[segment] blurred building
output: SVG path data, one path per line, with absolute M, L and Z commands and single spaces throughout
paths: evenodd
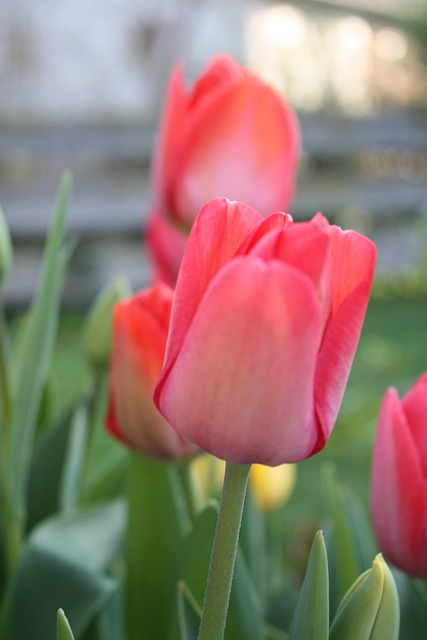
M 68 288 L 68 299 L 82 303 L 107 279 L 122 269 L 138 287 L 149 279 L 149 264 L 141 249 L 141 236 L 149 201 L 149 158 L 168 74 L 176 59 L 183 59 L 189 83 L 213 54 L 226 50 L 261 74 L 283 93 L 300 114 L 304 148 L 298 194 L 292 213 L 298 218 L 309 217 L 318 209 L 337 221 L 381 236 L 384 249 L 380 256 L 380 268 L 412 268 L 421 249 L 413 241 L 417 234 L 405 221 L 414 220 L 427 208 L 427 37 L 427 13 L 424 0 L 302 0 L 295 2 L 252 0 L 138 0 L 71 0 L 60 2 L 45 0 L 24 4 L 23 0 L 3 0 L 0 27 L 0 200 L 18 246 L 15 269 L 6 288 L 10 304 L 21 304 L 30 294 L 60 172 L 65 166 L 73 169 L 76 184 L 70 215 L 70 230 L 81 237 Z

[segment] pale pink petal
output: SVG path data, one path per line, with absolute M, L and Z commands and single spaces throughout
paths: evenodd
M 418 450 L 420 460 L 423 470 L 424 476 L 427 483 L 427 373 L 420 377 L 416 383 L 405 396 L 402 401 L 402 405 L 413 440 Z
M 113 326 L 113 351 L 110 374 L 109 406 L 106 421 L 107 429 L 130 447 L 142 453 L 159 458 L 174 458 L 196 453 L 194 446 L 183 440 L 164 419 L 155 406 L 152 397 L 155 385 L 162 366 L 168 328 L 173 291 L 163 283 L 157 283 L 154 287 L 117 304 L 114 311 Z
M 329 437 L 336 419 L 345 389 L 359 339 L 368 303 L 375 265 L 376 248 L 371 241 L 355 232 L 343 232 L 337 227 L 330 227 L 332 243 L 331 260 L 331 294 L 330 317 L 325 329 L 319 353 L 316 376 L 315 397 L 317 415 L 323 430 L 323 437 L 319 441 L 317 450 L 321 449 Z
M 251 252 L 257 243 L 264 238 L 265 235 L 276 229 L 283 229 L 292 224 L 293 220 L 290 215 L 282 212 L 276 212 L 278 213 L 273 213 L 263 220 L 261 224 L 250 234 L 247 237 L 243 243 L 239 248 L 236 255 L 243 255 Z
M 292 267 L 273 260 L 269 265 L 255 257 L 242 257 L 231 261 L 212 282 L 200 303 L 173 367 L 168 371 L 155 395 L 159 408 L 180 434 L 217 456 L 236 462 L 257 462 L 273 466 L 303 459 L 310 455 L 318 437 L 313 404 L 313 388 L 320 327 L 320 305 L 312 282 Z
M 170 182 L 170 174 L 177 159 L 176 154 L 177 147 L 179 146 L 179 138 L 177 134 L 182 126 L 182 123 L 185 119 L 188 106 L 188 98 L 185 92 L 183 77 L 183 69 L 181 64 L 175 66 L 170 77 L 162 120 L 156 143 L 153 166 L 153 187 L 156 200 L 156 206 L 163 210 L 166 204 L 166 193 L 167 186 Z
M 327 229 L 323 229 L 308 222 L 287 225 L 283 228 L 277 228 L 264 235 L 251 251 L 252 255 L 256 255 L 266 260 L 277 259 L 293 266 L 306 275 L 312 280 L 322 305 L 324 323 L 329 314 L 330 309 L 331 263 L 330 259 L 330 236 Z
M 199 107 L 201 100 L 210 99 L 215 90 L 223 90 L 224 86 L 239 84 L 245 80 L 246 70 L 233 58 L 226 54 L 221 54 L 212 58 L 197 80 L 190 95 L 189 107 L 192 109 Z
M 374 452 L 371 493 L 371 508 L 376 536 L 380 547 L 386 557 L 398 567 L 416 577 L 427 577 L 427 483 L 421 467 L 417 447 L 413 440 L 395 389 L 390 389 L 385 395 L 380 414 Z
M 162 377 L 172 365 L 184 339 L 200 300 L 210 282 L 227 261 L 231 259 L 245 239 L 263 220 L 259 213 L 244 204 L 219 198 L 211 201 L 202 209 L 193 227 L 188 240 L 177 282 L 164 367 Z
M 265 216 L 271 212 L 288 208 L 292 197 L 298 156 L 299 135 L 295 117 L 289 108 L 275 92 L 252 75 L 247 74 L 246 81 L 235 86 L 228 83 L 208 99 L 200 102 L 200 107 L 187 118 L 181 133 L 179 159 L 170 183 L 170 208 L 181 221 L 190 226 L 201 206 L 213 197 L 220 196 L 249 203 Z

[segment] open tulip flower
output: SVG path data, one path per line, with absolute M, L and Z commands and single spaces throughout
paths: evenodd
M 195 453 L 197 448 L 180 437 L 164 419 L 155 406 L 152 397 L 155 385 L 162 366 L 169 323 L 173 292 L 166 284 L 159 282 L 152 287 L 116 304 L 113 315 L 113 351 L 110 370 L 110 383 L 109 406 L 106 422 L 108 430 L 132 449 L 156 458 L 169 459 L 184 457 Z
M 379 546 L 386 557 L 394 564 L 408 574 L 420 578 L 427 578 L 427 373 L 424 373 L 401 401 L 395 388 L 391 388 L 386 392 L 379 415 L 373 462 L 371 497 L 371 508 L 374 527 Z
M 185 92 L 182 66 L 177 66 L 171 76 L 165 110 L 154 157 L 153 188 L 153 200 L 148 229 L 149 246 L 157 264 L 160 276 L 170 283 L 175 282 L 188 233 L 201 207 L 213 197 L 222 196 L 246 202 L 264 215 L 276 210 L 288 209 L 293 195 L 299 148 L 299 132 L 295 116 L 289 107 L 275 91 L 253 73 L 242 67 L 229 56 L 223 55 L 214 58 L 198 79 L 191 92 Z
M 320 213 L 309 222 L 293 223 L 289 215 L 277 213 L 265 218 L 247 205 L 220 198 L 211 201 L 201 210 L 188 240 L 176 287 L 164 365 L 155 393 L 155 400 L 161 412 L 181 436 L 220 458 L 236 463 L 260 463 L 274 466 L 307 458 L 323 448 L 331 433 L 340 405 L 357 345 L 367 305 L 374 269 L 376 251 L 372 242 L 360 234 L 331 226 Z

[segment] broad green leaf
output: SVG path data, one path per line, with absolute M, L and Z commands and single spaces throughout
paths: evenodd
M 270 624 L 266 624 L 264 628 L 264 640 L 289 640 L 289 635 L 280 629 L 275 627 Z
M 346 510 L 344 493 L 333 463 L 322 466 L 323 482 L 327 506 L 332 523 L 332 534 L 331 543 L 328 547 L 331 560 L 331 572 L 337 584 L 340 597 L 344 594 L 360 573 L 361 569 L 350 520 Z
M 69 411 L 54 425 L 45 431 L 36 445 L 29 473 L 28 490 L 28 528 L 32 528 L 38 523 L 46 518 L 55 514 L 60 509 L 60 497 L 64 464 L 66 456 L 73 413 Z
M 82 474 L 85 457 L 85 451 L 87 439 L 88 419 L 88 408 L 86 403 L 81 403 L 74 412 L 72 420 L 68 442 L 67 451 L 62 474 L 61 483 L 60 503 L 61 509 L 65 511 L 73 508 L 78 504 L 80 496 L 82 480 Z
M 10 503 L 16 520 L 22 523 L 25 519 L 25 497 L 29 466 L 32 453 L 37 418 L 54 342 L 59 308 L 60 288 L 63 280 L 66 254 L 63 248 L 66 213 L 71 183 L 70 175 L 65 175 L 61 182 L 54 221 L 49 233 L 44 254 L 39 285 L 24 332 L 15 375 L 15 398 L 11 423 L 10 479 L 11 483 Z
M 427 628 L 427 587 L 425 581 L 415 581 L 405 574 L 397 569 L 393 569 L 393 573 L 398 591 L 401 611 L 400 636 L 402 640 L 424 640 L 425 632 Z
M 83 479 L 82 496 L 85 501 L 95 501 L 108 499 L 116 495 L 118 491 L 123 489 L 129 462 L 129 451 L 107 432 L 104 425 L 107 408 L 108 390 L 108 376 L 100 374 L 97 379 L 93 395 L 91 417 L 89 427 L 89 434 L 87 446 L 85 470 Z
M 314 539 L 303 584 L 293 618 L 290 631 L 290 640 L 328 640 L 329 630 L 329 588 L 327 554 L 322 532 L 318 532 Z
M 259 640 L 262 636 L 262 608 L 243 555 L 240 549 L 238 549 L 231 593 L 225 633 L 225 640 L 234 640 L 239 637 L 248 640 Z M 187 540 L 184 570 L 184 579 L 195 599 L 201 605 L 203 601 L 213 542 L 217 516 L 217 508 L 211 504 L 206 507 L 204 511 L 200 513 L 194 525 L 193 531 Z
M 124 588 L 122 587 L 115 591 L 100 613 L 97 620 L 97 628 L 99 640 L 125 640 L 124 621 L 125 606 L 124 597 Z
M 63 610 L 59 608 L 57 615 L 57 640 L 74 640 L 73 634 L 67 619 Z
M 266 544 L 266 537 L 265 516 L 256 506 L 249 490 L 246 496 L 239 541 L 239 545 L 244 555 L 247 566 L 261 602 L 265 608 L 266 597 L 267 593 L 267 570 L 268 562 Z
M 267 603 L 267 619 L 269 623 L 283 631 L 289 629 L 296 606 L 297 602 L 297 596 L 294 589 L 289 585 L 285 583 L 281 588 L 280 591 L 270 598 Z
M 180 640 L 197 640 L 201 616 L 201 609 L 194 597 L 191 593 L 185 582 L 181 581 L 178 584 L 178 620 L 180 635 Z
M 183 532 L 175 493 L 179 485 L 175 468 L 172 464 L 152 460 L 133 453 L 129 489 L 129 513 L 127 551 L 127 606 L 128 640 L 139 640 L 143 637 L 167 639 L 171 633 L 173 620 L 176 609 L 176 586 L 181 574 L 183 547 Z
M 124 504 L 116 502 L 94 508 L 81 510 L 72 514 L 59 515 L 38 526 L 30 537 L 25 551 L 17 568 L 10 595 L 11 613 L 7 632 L 1 636 L 1 640 L 16 638 L 20 640 L 54 640 L 56 636 L 55 611 L 62 607 L 66 612 L 75 636 L 79 638 L 89 623 L 104 607 L 118 587 L 117 580 L 107 574 L 108 569 L 116 558 L 123 541 L 125 514 Z

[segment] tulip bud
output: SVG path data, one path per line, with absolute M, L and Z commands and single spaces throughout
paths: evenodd
M 395 388 L 390 388 L 385 394 L 380 411 L 374 450 L 371 489 L 371 510 L 374 529 L 379 547 L 386 558 L 403 571 L 414 577 L 427 579 L 427 550 L 426 539 L 427 503 L 427 373 L 424 373 L 401 400 Z
M 211 60 L 189 92 L 185 89 L 182 66 L 177 66 L 171 75 L 166 102 L 153 160 L 153 194 L 147 232 L 148 245 L 157 267 L 159 276 L 171 283 L 175 282 L 186 241 L 186 237 L 201 207 L 212 198 L 219 195 L 246 202 L 265 215 L 274 210 L 288 210 L 292 200 L 299 156 L 299 129 L 295 114 L 283 98 L 271 87 L 251 71 L 241 66 L 231 56 L 219 55 Z
M 98 294 L 95 298 L 88 312 L 85 324 L 83 335 L 84 351 L 87 359 L 94 369 L 103 369 L 107 367 L 110 359 L 112 339 L 112 315 L 114 306 L 120 300 L 131 294 L 129 283 L 123 279 L 118 278 L 105 286 Z
M 1 209 L 0 210 L 0 284 L 11 266 L 13 253 L 11 239 L 9 229 L 5 218 Z
M 392 574 L 381 554 L 378 554 L 373 563 L 372 568 L 365 572 L 358 578 L 347 592 L 340 604 L 330 632 L 330 640 L 397 640 L 399 635 L 400 609 L 397 588 Z
M 196 446 L 189 443 L 178 435 L 155 407 L 153 400 L 153 392 L 163 361 L 169 324 L 173 292 L 167 285 L 159 282 L 152 287 L 116 304 L 113 315 L 113 351 L 110 366 L 110 383 L 109 404 L 106 426 L 109 431 L 133 450 L 159 459 L 174 459 L 193 455 L 199 450 Z

